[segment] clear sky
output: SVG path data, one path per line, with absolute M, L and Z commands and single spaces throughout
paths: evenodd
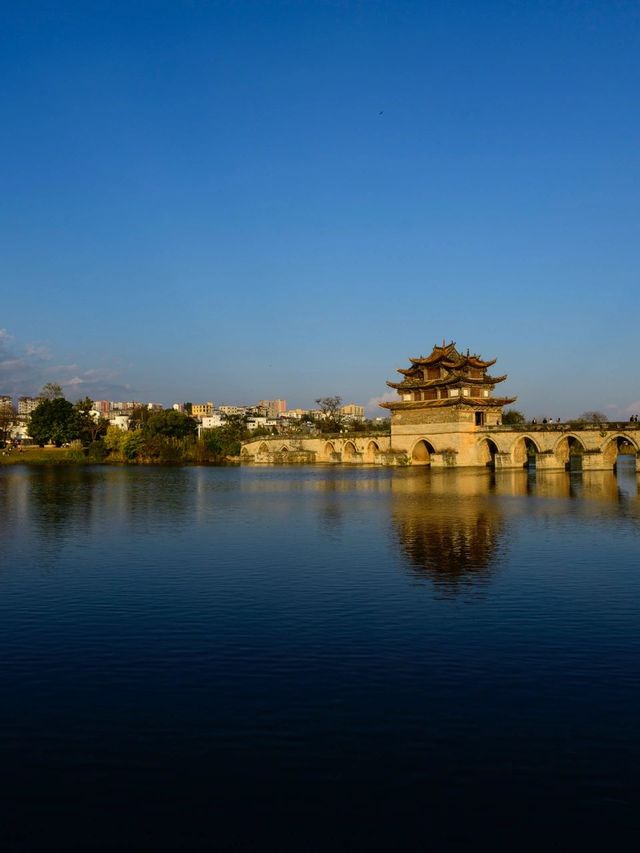
M 129 0 L 22 2 L 0 4 L 0 242 L 0 393 L 33 393 L 47 380 L 63 381 L 70 399 L 85 395 L 171 401 L 253 402 L 259 398 L 284 397 L 292 407 L 332 393 L 363 404 L 384 393 L 397 368 L 446 339 L 499 361 L 493 371 L 510 375 L 500 390 L 520 395 L 517 406 L 530 415 L 569 416 L 599 408 L 615 416 L 640 409 L 640 4 L 621 0 L 353 2 L 222 2 Z

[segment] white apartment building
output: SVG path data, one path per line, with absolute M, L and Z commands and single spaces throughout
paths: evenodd
M 39 404 L 41 401 L 39 397 L 22 396 L 18 398 L 18 415 L 23 416 L 27 416 L 31 414 Z
M 247 420 L 246 424 L 248 429 L 252 431 L 258 428 L 267 426 L 268 418 L 265 416 L 253 416 Z
M 224 421 L 223 417 L 218 413 L 214 413 L 214 414 L 207 416 L 201 418 L 201 427 L 203 430 L 217 428 L 223 425 Z

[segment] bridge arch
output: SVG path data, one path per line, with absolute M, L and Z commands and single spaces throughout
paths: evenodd
M 541 449 L 535 439 L 528 435 L 524 435 L 517 438 L 511 451 L 512 462 L 516 465 L 523 467 L 527 467 L 535 462 L 535 454 L 540 453 Z
M 370 440 L 367 445 L 365 453 L 365 460 L 367 463 L 371 463 L 375 462 L 376 456 L 380 451 L 380 448 L 378 444 L 375 440 Z
M 335 452 L 335 448 L 332 442 L 327 441 L 324 446 L 323 451 L 323 459 L 326 461 L 333 461 Z
M 627 453 L 629 455 L 637 455 L 639 450 L 637 443 L 633 438 L 623 433 L 619 433 L 608 437 L 601 448 L 604 459 L 613 468 L 616 463 L 618 455 Z
M 431 464 L 431 455 L 436 452 L 432 444 L 426 439 L 422 438 L 416 442 L 411 453 L 411 460 L 413 465 L 421 465 L 426 466 Z
M 258 449 L 258 453 L 263 454 L 268 453 L 269 451 L 268 445 L 264 442 L 262 442 L 259 447 Z
M 499 450 L 495 441 L 487 437 L 483 437 L 478 443 L 478 458 L 479 464 L 488 467 L 495 467 L 495 458 Z
M 283 453 L 287 453 L 289 452 L 289 448 L 285 445 L 284 445 L 280 448 L 280 452 Z
M 582 466 L 581 459 L 586 449 L 584 444 L 580 438 L 573 434 L 565 434 L 556 443 L 553 450 L 557 460 L 564 465 L 567 470 L 574 469 L 580 469 Z
M 352 441 L 346 441 L 343 447 L 342 454 L 342 460 L 346 462 L 351 462 L 355 461 L 357 454 L 356 447 Z

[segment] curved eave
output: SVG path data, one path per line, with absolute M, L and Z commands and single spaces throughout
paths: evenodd
M 451 342 L 450 344 L 443 347 L 435 346 L 431 354 L 426 357 L 414 358 L 410 358 L 411 363 L 417 366 L 424 365 L 432 365 L 446 359 L 450 360 L 455 357 L 460 360 L 460 355 L 455 348 L 455 342 Z
M 398 390 L 417 390 L 438 387 L 457 387 L 465 385 L 492 387 L 507 379 L 507 374 L 497 377 L 487 376 L 476 378 L 464 376 L 456 375 L 438 379 L 428 380 L 412 380 L 408 379 L 398 383 L 387 381 L 388 386 Z
M 456 352 L 447 352 L 441 351 L 426 358 L 411 358 L 410 361 L 414 367 L 440 364 L 445 367 L 458 369 L 465 366 L 481 369 L 485 369 L 495 364 L 498 359 L 484 360 L 475 356 L 463 356 Z
M 488 368 L 496 363 L 497 359 L 487 360 L 488 361 L 483 360 L 478 357 L 468 356 L 470 357 L 465 357 L 466 362 L 472 367 L 481 368 Z
M 517 401 L 517 397 L 493 398 L 451 397 L 438 400 L 428 401 L 410 401 L 384 402 L 379 404 L 381 407 L 392 410 L 411 410 L 445 408 L 457 406 L 489 408 L 499 408 Z

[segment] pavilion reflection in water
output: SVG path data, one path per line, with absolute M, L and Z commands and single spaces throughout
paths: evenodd
M 394 477 L 392 487 L 392 516 L 393 526 L 403 552 L 409 559 L 409 567 L 418 580 L 429 580 L 444 591 L 452 593 L 465 586 L 487 581 L 501 546 L 505 521 L 499 502 L 492 498 L 495 488 L 495 478 L 486 473 L 448 476 L 446 471 L 440 475 Z
M 571 511 L 569 501 L 580 499 L 583 513 L 599 516 L 619 511 L 620 504 L 624 504 L 629 515 L 640 518 L 636 471 L 623 472 L 594 471 L 573 475 L 563 472 L 507 471 L 495 473 L 485 472 L 424 472 L 421 477 L 416 471 L 395 472 L 391 483 L 393 528 L 402 550 L 408 559 L 408 567 L 417 580 L 427 580 L 447 594 L 453 594 L 467 587 L 486 584 L 497 567 L 506 547 L 509 525 L 519 516 L 540 512 L 563 515 Z M 542 499 L 542 503 L 505 503 L 505 498 L 529 497 Z

